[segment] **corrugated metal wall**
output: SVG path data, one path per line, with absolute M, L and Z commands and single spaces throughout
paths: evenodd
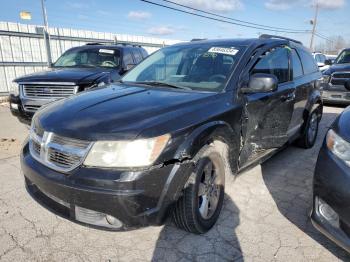
M 17 77 L 46 69 L 45 65 L 47 60 L 44 38 L 43 39 L 42 30 L 40 26 L 6 22 L 0 22 L 0 94 L 6 94 L 15 86 L 11 81 Z M 162 46 L 174 44 L 181 41 L 130 35 L 118 34 L 61 28 L 49 28 L 52 60 L 54 61 L 66 50 L 72 47 L 83 45 L 90 42 L 107 42 L 111 43 L 115 41 L 122 43 L 126 42 L 141 45 L 150 53 L 154 52 Z

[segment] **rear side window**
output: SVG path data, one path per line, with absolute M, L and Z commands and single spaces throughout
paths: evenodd
M 299 55 L 297 54 L 296 50 L 292 49 L 291 56 L 292 54 L 292 62 L 293 66 L 292 70 L 293 74 L 293 79 L 297 78 L 303 75 L 303 70 Z
M 146 51 L 146 49 L 145 51 L 142 47 L 140 50 L 143 58 L 145 58 L 149 55 L 148 54 Z
M 310 53 L 301 49 L 299 51 L 298 49 L 303 66 L 305 75 L 306 74 L 310 74 L 318 71 L 318 67 L 314 59 Z
M 141 54 L 138 49 L 134 49 L 133 52 L 133 56 L 134 54 L 135 61 L 137 64 L 143 60 L 142 56 L 141 55 Z
M 285 48 L 278 47 L 280 48 L 275 48 L 269 51 L 259 60 L 255 66 L 252 71 L 252 74 L 260 73 L 271 74 L 275 75 L 278 79 L 280 83 L 284 83 L 289 81 L 289 59 L 288 50 Z
M 125 50 L 124 52 L 124 56 L 123 58 L 124 64 L 125 66 L 129 65 L 133 65 L 136 63 L 133 60 L 133 58 L 131 52 L 129 50 Z

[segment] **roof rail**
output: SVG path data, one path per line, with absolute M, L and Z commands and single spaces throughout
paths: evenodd
M 192 42 L 198 41 L 207 40 L 207 38 L 201 38 L 203 39 L 199 38 L 195 38 L 190 41 Z
M 258 38 L 261 39 L 273 39 L 271 38 L 280 39 L 287 40 L 295 43 L 303 45 L 302 44 L 302 42 L 294 39 L 289 38 L 276 35 L 263 34 Z
M 90 43 L 85 44 L 87 45 L 104 45 L 107 43 L 97 42 L 92 42 Z

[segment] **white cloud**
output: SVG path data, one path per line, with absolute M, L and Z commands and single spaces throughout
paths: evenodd
M 152 16 L 151 13 L 143 11 L 131 11 L 128 13 L 128 17 L 129 19 L 142 20 L 148 19 Z
M 190 1 L 186 0 L 174 0 L 174 2 L 188 6 L 202 10 L 215 12 L 219 12 L 223 13 L 228 12 L 235 10 L 240 9 L 243 7 L 243 3 L 239 0 L 194 0 Z
M 146 31 L 150 34 L 155 35 L 170 35 L 175 33 L 175 29 L 173 27 L 167 26 L 161 26 L 157 27 L 153 27 L 147 30 L 149 31 Z
M 321 9 L 337 9 L 343 7 L 345 4 L 345 0 L 297 0 L 293 1 L 287 0 L 269 0 L 265 2 L 265 6 L 267 9 L 274 10 L 286 10 L 298 5 L 299 5 L 299 9 L 302 6 L 312 6 L 318 3 Z
M 292 4 L 290 0 L 270 0 L 266 2 L 265 1 L 265 6 L 267 9 L 274 10 L 286 10 L 292 7 Z
M 314 0 L 314 4 L 318 3 L 320 7 L 320 8 L 327 9 L 337 9 L 343 7 L 345 4 L 345 0 Z

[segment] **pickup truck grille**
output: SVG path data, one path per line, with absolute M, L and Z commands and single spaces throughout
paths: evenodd
M 70 96 L 76 94 L 78 90 L 78 86 L 73 83 L 34 83 L 36 84 L 28 83 L 24 83 L 26 84 L 22 84 L 23 96 L 26 98 L 52 99 L 56 99 L 65 98 Z
M 333 73 L 331 77 L 331 84 L 336 85 L 344 85 L 346 81 L 350 80 L 350 72 L 335 72 L 337 73 Z
M 51 132 L 44 132 L 42 135 L 35 131 L 39 129 L 32 128 L 30 134 L 29 146 L 31 155 L 38 161 L 52 169 L 56 170 L 60 172 L 68 172 L 76 168 L 81 165 L 85 158 L 92 144 L 91 142 L 59 136 Z

